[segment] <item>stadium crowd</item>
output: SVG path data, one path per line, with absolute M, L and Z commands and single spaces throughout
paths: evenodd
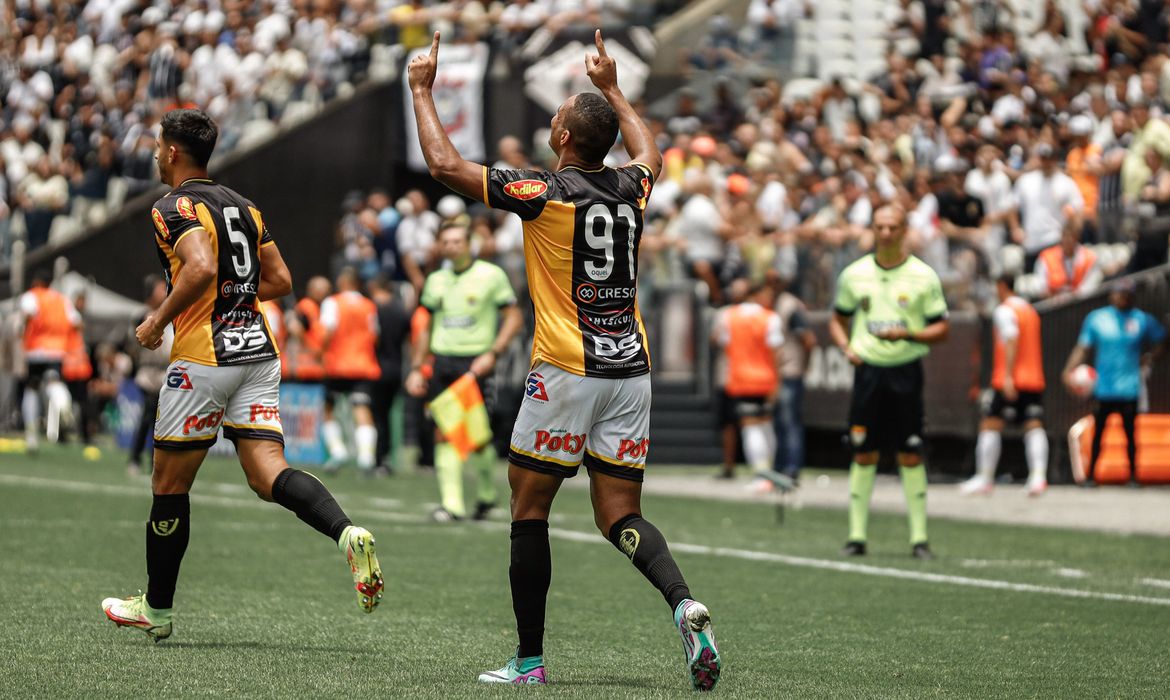
M 178 106 L 200 106 L 221 125 L 219 158 L 238 147 L 262 141 L 281 127 L 306 118 L 335 96 L 345 94 L 367 77 L 375 45 L 407 50 L 428 43 L 432 26 L 446 29 L 459 41 L 486 39 L 506 48 L 517 46 L 539 28 L 555 32 L 578 22 L 616 26 L 630 19 L 647 20 L 661 3 L 633 3 L 627 0 L 483 2 L 464 0 L 437 3 L 418 0 L 261 0 L 95 0 L 68 2 L 53 1 L 5 3 L 0 7 L 0 236 L 0 263 L 8 259 L 14 239 L 21 238 L 32 249 L 86 226 L 101 222 L 127 198 L 157 186 L 153 160 L 154 128 L 163 112 Z
M 959 3 L 956 17 L 940 19 L 932 3 L 893 3 L 887 34 L 889 51 L 869 81 L 846 76 L 781 82 L 759 55 L 761 6 L 778 4 L 757 2 L 742 32 L 717 16 L 703 45 L 690 56 L 695 85 L 710 84 L 710 90 L 682 89 L 668 101 L 642 107 L 665 155 L 666 167 L 650 201 L 642 257 L 659 283 L 690 277 L 706 282 L 711 301 L 721 304 L 732 279 L 782 279 L 816 309 L 828 306 L 833 280 L 843 267 L 873 246 L 868 228 L 874 209 L 894 201 L 910 212 L 912 249 L 942 276 L 951 307 L 988 311 L 995 303 L 993 279 L 1004 269 L 1022 275 L 1019 292 L 1033 298 L 1094 289 L 1108 276 L 1165 263 L 1170 232 L 1170 130 L 1165 109 L 1170 93 L 1170 63 L 1165 58 L 1166 22 L 1127 2 L 1100 5 L 1080 38 L 1069 35 L 1072 23 L 1052 1 L 1045 6 L 1040 32 L 1024 37 L 1009 3 Z M 433 259 L 433 233 L 441 218 L 463 213 L 460 203 L 448 201 L 448 212 L 432 211 L 421 192 L 410 192 L 394 206 L 385 195 L 348 214 L 342 225 L 345 262 L 391 273 Z M 485 254 L 512 270 L 519 263 L 518 221 L 473 207 L 469 212 Z M 499 142 L 498 160 L 513 167 L 548 165 L 548 151 L 540 142 L 527 149 L 514 137 Z M 1090 52 L 1077 56 L 1075 45 L 1087 46 Z

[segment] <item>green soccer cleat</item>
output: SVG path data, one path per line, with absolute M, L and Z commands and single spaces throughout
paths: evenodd
M 483 683 L 527 685 L 543 685 L 547 684 L 546 672 L 542 656 L 520 658 L 514 655 L 503 668 L 482 673 L 478 677 L 478 682 Z
M 675 622 L 682 639 L 687 668 L 694 690 L 709 691 L 713 689 L 719 680 L 721 668 L 721 659 L 712 630 L 710 613 L 705 605 L 688 598 L 679 604 L 674 614 Z
M 345 553 L 353 575 L 354 587 L 357 592 L 358 605 L 367 613 L 373 612 L 381 600 L 384 583 L 379 563 L 376 554 L 374 536 L 365 528 L 350 526 L 344 531 L 341 540 L 346 543 Z
M 150 607 L 146 600 L 145 593 L 123 599 L 115 598 L 107 598 L 103 600 L 102 607 L 107 617 L 119 627 L 134 627 L 142 630 L 156 643 L 171 636 L 173 630 L 171 609 L 157 610 Z

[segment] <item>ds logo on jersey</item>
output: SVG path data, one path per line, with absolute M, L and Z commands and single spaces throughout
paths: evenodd
M 542 195 L 547 191 L 548 187 L 547 183 L 539 180 L 526 179 L 509 183 L 503 187 L 504 193 L 513 198 L 524 201 L 533 199 Z
M 637 356 L 642 349 L 642 345 L 637 332 L 619 336 L 593 336 L 594 346 L 594 353 L 598 360 L 615 364 L 624 362 Z
M 548 402 L 548 394 L 543 381 L 543 377 L 540 373 L 532 372 L 528 376 L 526 382 L 526 396 L 531 399 L 543 402 Z
M 176 204 L 176 209 L 178 213 L 182 218 L 190 220 L 197 220 L 197 215 L 193 204 L 190 198 L 186 196 L 182 196 L 177 199 Z
M 166 384 L 168 388 L 180 390 L 191 390 L 193 386 L 186 371 L 187 367 L 176 367 L 168 373 L 166 380 Z

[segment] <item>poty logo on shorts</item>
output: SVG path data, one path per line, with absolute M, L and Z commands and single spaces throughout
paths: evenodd
M 189 416 L 185 419 L 183 429 L 183 434 L 188 435 L 193 430 L 198 431 L 213 430 L 217 428 L 222 420 L 224 413 L 223 409 L 211 413 L 204 417 L 194 416 Z
M 250 407 L 250 414 L 249 423 L 256 423 L 258 418 L 264 421 L 275 421 L 280 424 L 280 415 L 279 408 L 257 404 L 252 404 Z
M 539 180 L 526 179 L 508 183 L 503 189 L 505 194 L 516 199 L 523 200 L 529 200 L 537 197 L 543 194 L 547 191 L 548 187 L 547 183 Z
M 540 373 L 532 372 L 527 377 L 526 396 L 535 400 L 544 402 L 548 401 L 548 394 L 543 381 L 543 377 Z
M 538 452 L 545 450 L 549 452 L 564 452 L 574 455 L 579 454 L 584 447 L 586 438 L 584 433 L 577 435 L 567 432 L 563 435 L 553 435 L 550 431 L 538 430 L 535 437 L 534 450 Z
M 648 438 L 643 438 L 639 439 L 621 439 L 616 457 L 620 460 L 624 458 L 639 459 L 647 455 L 650 442 Z
M 166 380 L 166 384 L 168 388 L 180 390 L 191 390 L 193 386 L 186 371 L 187 367 L 176 367 L 168 373 Z

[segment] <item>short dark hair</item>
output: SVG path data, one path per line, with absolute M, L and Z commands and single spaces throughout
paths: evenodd
M 206 167 L 214 150 L 218 136 L 218 128 L 214 121 L 203 111 L 196 109 L 177 109 L 166 113 L 161 120 L 161 135 L 163 139 L 180 145 L 187 151 L 200 167 Z
M 997 283 L 1003 284 L 1009 289 L 1014 291 L 1016 283 L 1016 275 L 1006 272 L 999 275 L 996 279 Z
M 602 162 L 615 142 L 619 131 L 617 114 L 604 98 L 594 93 L 581 93 L 576 95 L 571 108 L 567 111 L 564 126 L 571 134 L 577 155 L 590 164 Z

